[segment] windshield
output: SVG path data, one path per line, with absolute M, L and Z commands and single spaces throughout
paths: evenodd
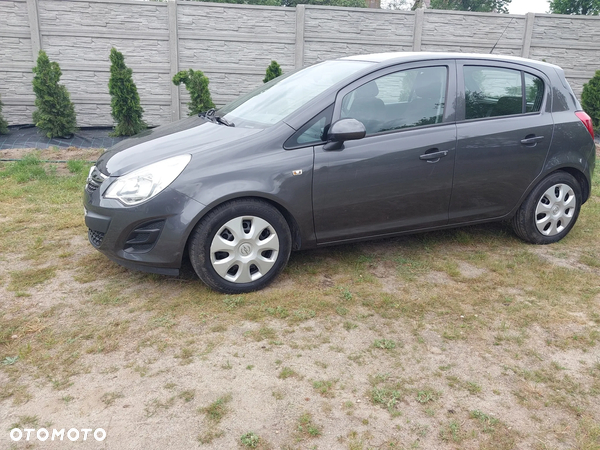
M 361 61 L 335 60 L 321 63 L 277 78 L 246 95 L 241 97 L 218 111 L 219 116 L 225 117 L 227 121 L 234 123 L 236 127 L 265 128 L 280 121 L 338 82 L 373 63 Z

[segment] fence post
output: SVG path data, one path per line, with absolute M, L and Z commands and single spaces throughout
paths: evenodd
M 27 4 L 29 24 L 30 29 L 33 58 L 34 67 L 35 67 L 39 52 L 42 48 L 42 42 L 39 23 L 38 4 L 38 0 L 27 0 Z
M 304 64 L 304 47 L 305 17 L 306 7 L 303 3 L 296 6 L 296 22 L 295 45 L 295 68 L 298 69 L 302 68 Z
M 418 8 L 415 15 L 413 43 L 413 51 L 421 51 L 422 36 L 425 13 L 425 8 Z
M 168 5 L 169 44 L 170 66 L 170 80 L 171 106 L 171 122 L 180 119 L 180 87 L 175 85 L 171 81 L 176 73 L 179 71 L 179 63 L 178 48 L 179 44 L 178 39 L 177 1 L 178 0 L 169 0 Z
M 526 18 L 526 23 L 523 41 L 522 51 L 521 56 L 525 58 L 529 57 L 532 40 L 533 31 L 535 20 L 535 13 L 527 13 Z

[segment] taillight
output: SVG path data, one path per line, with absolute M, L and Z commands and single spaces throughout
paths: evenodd
M 581 120 L 587 129 L 593 140 L 594 138 L 594 133 L 592 121 L 591 117 L 585 112 L 583 111 L 576 111 L 575 113 L 577 117 Z

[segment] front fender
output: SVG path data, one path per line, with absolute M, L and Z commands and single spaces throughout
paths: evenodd
M 290 214 L 298 226 L 303 247 L 311 245 L 315 241 L 312 211 L 313 147 L 300 148 L 302 149 L 265 151 L 259 155 L 254 154 L 248 157 L 239 157 L 226 163 L 211 166 L 205 169 L 200 167 L 185 171 L 177 182 L 175 189 L 206 206 L 194 221 L 194 226 L 206 213 L 223 203 L 238 198 L 248 197 L 263 198 L 278 205 Z

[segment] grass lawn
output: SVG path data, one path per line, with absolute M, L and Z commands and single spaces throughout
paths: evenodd
M 43 164 L 34 153 L 17 163 L 0 163 L 0 425 L 0 448 L 64 448 L 64 442 L 10 441 L 10 428 L 105 428 L 109 448 L 186 449 L 192 448 L 331 449 L 600 449 L 600 176 L 595 174 L 592 198 L 583 206 L 577 225 L 565 240 L 550 246 L 532 246 L 517 239 L 507 225 L 492 224 L 294 253 L 285 272 L 269 289 L 247 295 L 227 296 L 210 291 L 195 276 L 188 262 L 178 279 L 129 271 L 111 262 L 88 244 L 81 197 L 89 164 L 76 159 L 63 166 Z M 79 443 L 85 448 L 105 448 L 94 441 Z

